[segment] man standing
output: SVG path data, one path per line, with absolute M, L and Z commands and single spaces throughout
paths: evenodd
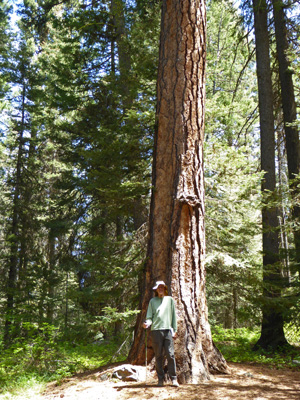
M 146 316 L 146 320 L 143 325 L 146 330 L 151 325 L 151 332 L 152 344 L 155 355 L 156 363 L 156 370 L 158 377 L 158 386 L 163 386 L 164 382 L 164 371 L 163 367 L 164 351 L 165 351 L 168 363 L 168 370 L 173 386 L 179 387 L 179 385 L 177 380 L 173 338 L 176 338 L 177 327 L 175 305 L 173 298 L 167 295 L 168 293 L 166 284 L 162 281 L 157 281 L 153 289 L 155 292 L 155 296 L 150 300 Z

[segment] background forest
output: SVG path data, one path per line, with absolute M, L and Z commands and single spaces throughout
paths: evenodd
M 56 359 L 57 343 L 76 345 L 115 341 L 129 348 L 140 296 L 139 285 L 146 253 L 151 180 L 151 164 L 155 123 L 156 87 L 160 22 L 160 3 L 156 1 L 132 0 L 27 0 L 15 2 L 0 0 L 0 107 L 1 111 L 0 172 L 1 176 L 0 207 L 0 347 L 7 356 L 0 369 L 0 379 L 7 380 L 7 369 L 19 353 L 31 366 L 38 363 L 49 369 L 50 358 Z M 294 214 L 300 197 L 296 178 L 292 186 L 289 179 L 282 101 L 272 8 L 270 1 L 269 25 L 272 83 L 274 93 L 276 192 L 267 198 L 261 193 L 260 137 L 252 3 L 227 0 L 207 0 L 207 44 L 205 148 L 207 301 L 212 329 L 259 328 L 261 321 L 261 309 L 264 302 L 262 259 L 262 230 L 261 211 L 263 207 L 277 207 L 279 223 L 281 291 L 273 306 L 279 308 L 284 316 L 286 337 L 293 341 L 299 331 L 299 266 L 295 244 L 299 222 Z M 287 20 L 288 55 L 294 86 L 296 103 L 299 108 L 299 1 L 284 1 Z

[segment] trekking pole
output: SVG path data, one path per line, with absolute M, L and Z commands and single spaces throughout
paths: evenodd
M 145 383 L 147 386 L 147 328 L 145 331 L 145 364 L 146 372 Z

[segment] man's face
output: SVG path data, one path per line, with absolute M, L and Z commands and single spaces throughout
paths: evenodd
M 165 290 L 165 286 L 163 285 L 159 285 L 157 289 L 158 295 L 159 297 L 163 297 L 164 295 Z

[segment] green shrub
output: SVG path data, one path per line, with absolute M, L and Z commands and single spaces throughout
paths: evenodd
M 45 324 L 39 327 L 34 324 L 25 324 L 22 328 L 22 336 L 15 341 L 12 346 L 7 349 L 1 348 L 0 375 L 0 392 L 11 390 L 23 386 L 25 382 L 33 381 L 37 382 L 60 381 L 66 377 L 71 376 L 77 373 L 98 368 L 110 362 L 113 356 L 117 351 L 121 344 L 116 341 L 99 341 L 92 343 L 85 343 L 77 344 L 73 342 L 61 342 L 57 329 L 51 325 Z M 121 353 L 116 355 L 114 361 L 120 361 L 126 358 L 127 354 Z
M 219 326 L 214 326 L 212 329 L 212 334 L 214 342 L 227 361 L 236 362 L 240 362 L 264 364 L 274 367 L 279 368 L 287 367 L 295 369 L 300 369 L 299 364 L 297 364 L 298 359 L 300 362 L 300 349 L 296 347 L 288 349 L 282 349 L 282 351 L 272 352 L 261 350 L 257 351 L 253 351 L 254 344 L 258 341 L 260 334 L 259 328 L 252 330 L 249 328 L 229 329 L 225 329 Z

